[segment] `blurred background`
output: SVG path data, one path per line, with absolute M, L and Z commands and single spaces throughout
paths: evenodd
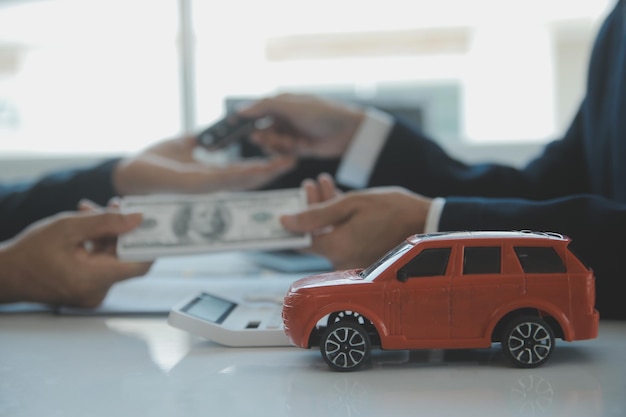
M 568 125 L 582 97 L 590 49 L 599 25 L 615 0 L 527 0 L 523 2 L 496 0 L 391 0 L 366 2 L 353 0 L 227 0 L 0 0 L 0 181 L 33 176 L 53 168 L 139 151 L 153 142 L 188 131 L 193 132 L 214 121 L 236 102 L 286 91 L 316 93 L 343 100 L 369 104 L 409 116 L 453 154 L 470 162 L 487 159 L 522 165 L 544 143 L 560 136 Z

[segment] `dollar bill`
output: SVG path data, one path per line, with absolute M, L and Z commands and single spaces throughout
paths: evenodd
M 129 260 L 153 260 L 160 257 L 203 253 L 219 251 L 252 249 L 268 250 L 302 248 L 310 245 L 311 241 L 310 235 L 292 233 L 283 228 L 279 221 L 280 214 L 300 211 L 306 207 L 306 195 L 302 189 L 287 189 L 283 190 L 236 192 L 227 192 L 198 195 L 166 195 L 132 196 L 123 198 L 120 205 L 122 212 L 143 212 L 143 221 L 139 227 L 119 237 L 117 243 L 117 254 L 120 259 Z

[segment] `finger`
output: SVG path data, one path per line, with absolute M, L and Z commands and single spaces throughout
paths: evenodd
M 109 201 L 108 200 L 107 207 L 115 209 L 119 209 L 120 207 L 121 202 L 121 198 L 117 196 L 116 197 L 112 197 Z
M 117 237 L 113 236 L 106 236 L 108 237 L 97 238 L 99 239 L 85 241 L 84 245 L 85 249 L 92 253 L 106 253 L 115 256 L 116 254 L 117 241 Z
M 318 187 L 320 195 L 321 201 L 326 201 L 331 199 L 339 195 L 339 191 L 337 190 L 336 185 L 333 178 L 329 173 L 323 173 L 318 176 Z
M 304 190 L 306 196 L 307 204 L 312 205 L 321 202 L 320 194 L 318 188 L 317 184 L 314 180 L 310 179 L 306 179 L 302 181 L 301 186 Z
M 187 135 L 179 139 L 179 143 L 182 148 L 186 150 L 190 150 L 196 147 L 198 143 L 197 142 L 197 137 L 194 135 Z
M 346 265 L 343 259 L 348 251 L 346 250 L 345 237 L 346 230 L 345 225 L 341 225 L 326 233 L 314 235 L 313 234 L 311 246 L 308 248 L 308 252 L 324 257 L 330 261 L 336 269 L 341 269 L 337 267 Z
M 257 174 L 261 175 L 265 173 L 283 172 L 294 167 L 296 161 L 293 157 L 280 156 L 278 157 L 273 157 L 269 159 L 265 158 L 253 158 L 228 165 L 224 167 L 218 168 L 220 172 L 220 177 L 225 177 L 226 181 L 230 177 L 237 177 Z
M 265 158 L 253 158 L 223 166 L 219 166 L 202 163 L 182 164 L 172 161 L 160 161 L 147 164 L 142 169 L 142 181 L 150 186 L 142 185 L 142 191 L 172 192 L 177 193 L 181 192 L 194 193 L 230 189 L 246 189 L 259 186 L 295 167 L 296 160 L 292 157 L 283 156 L 269 159 Z
M 253 188 L 264 184 L 293 168 L 295 165 L 295 159 L 290 157 L 281 157 L 268 160 L 264 159 L 249 160 L 207 172 L 206 183 L 207 188 L 212 189 L 242 189 Z
M 254 133 L 251 137 L 252 143 L 263 149 L 266 152 L 272 154 L 293 154 L 296 146 L 294 136 L 287 134 L 282 134 L 272 130 L 267 130 Z
M 280 134 L 275 135 L 274 142 L 272 148 L 275 153 L 282 154 L 293 154 L 296 148 L 294 137 L 290 135 Z
M 91 267 L 103 272 L 98 278 L 99 282 L 107 285 L 127 279 L 145 275 L 150 269 L 153 263 L 151 262 L 126 262 L 118 260 L 117 258 L 108 254 L 101 254 L 90 257 L 90 263 Z
M 142 215 L 138 213 L 123 214 L 118 212 L 107 211 L 94 213 L 92 212 L 86 213 L 76 216 L 69 217 L 65 219 L 68 225 L 68 229 L 75 239 L 80 242 L 110 236 L 117 236 L 127 232 L 137 227 L 142 222 Z
M 258 100 L 251 103 L 247 103 L 237 106 L 235 110 L 238 115 L 245 118 L 257 118 L 267 116 L 269 115 L 268 111 L 267 100 L 269 99 L 261 99 L 263 100 Z
M 186 134 L 186 135 L 175 137 L 158 142 L 149 147 L 143 152 L 144 154 L 157 155 L 168 157 L 180 156 L 188 154 L 190 150 L 194 148 L 197 144 L 197 137 L 192 134 Z
M 291 107 L 291 101 L 290 99 L 291 95 L 287 94 L 283 94 L 275 97 L 264 98 L 237 109 L 238 114 L 243 117 L 258 118 L 268 116 L 281 116 L 290 113 Z
M 122 262 L 116 261 L 114 262 L 110 262 L 111 270 L 112 271 L 111 278 L 115 282 L 131 278 L 142 276 L 146 274 L 150 269 L 153 263 L 126 262 Z
M 333 228 L 349 219 L 353 214 L 355 209 L 352 203 L 349 199 L 341 199 L 339 200 L 332 200 L 328 202 L 330 204 L 321 204 L 295 214 L 284 215 L 280 217 L 281 224 L 288 230 L 298 233 L 312 233 L 318 230 L 323 230 L 329 228 Z
M 94 202 L 88 199 L 81 199 L 78 204 L 78 210 L 82 212 L 95 212 L 101 210 L 101 206 L 100 206 Z
M 249 138 L 251 143 L 261 148 L 267 152 L 271 152 L 273 149 L 275 141 L 275 132 L 268 130 L 264 130 L 260 131 L 255 131 L 250 134 Z

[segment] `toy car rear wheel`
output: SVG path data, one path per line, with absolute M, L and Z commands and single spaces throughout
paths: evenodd
M 361 367 L 369 357 L 371 349 L 371 345 L 369 336 L 362 325 L 352 321 L 340 321 L 329 326 L 323 335 L 320 345 L 320 349 L 322 356 L 328 365 L 334 370 L 343 372 L 356 370 Z
M 533 316 L 523 316 L 513 320 L 506 326 L 502 341 L 502 347 L 504 354 L 515 366 L 523 368 L 533 368 L 541 365 L 549 359 L 554 349 L 555 342 L 553 330 L 544 320 L 539 317 Z

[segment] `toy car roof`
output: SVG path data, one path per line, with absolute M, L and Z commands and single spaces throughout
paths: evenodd
M 571 240 L 569 237 L 555 232 L 544 232 L 525 230 L 517 231 L 467 231 L 441 232 L 426 234 L 418 234 L 411 236 L 407 239 L 410 243 L 415 244 L 420 241 L 431 240 L 454 240 L 477 239 L 513 239 L 517 238 L 540 239 L 546 239 L 567 242 Z

